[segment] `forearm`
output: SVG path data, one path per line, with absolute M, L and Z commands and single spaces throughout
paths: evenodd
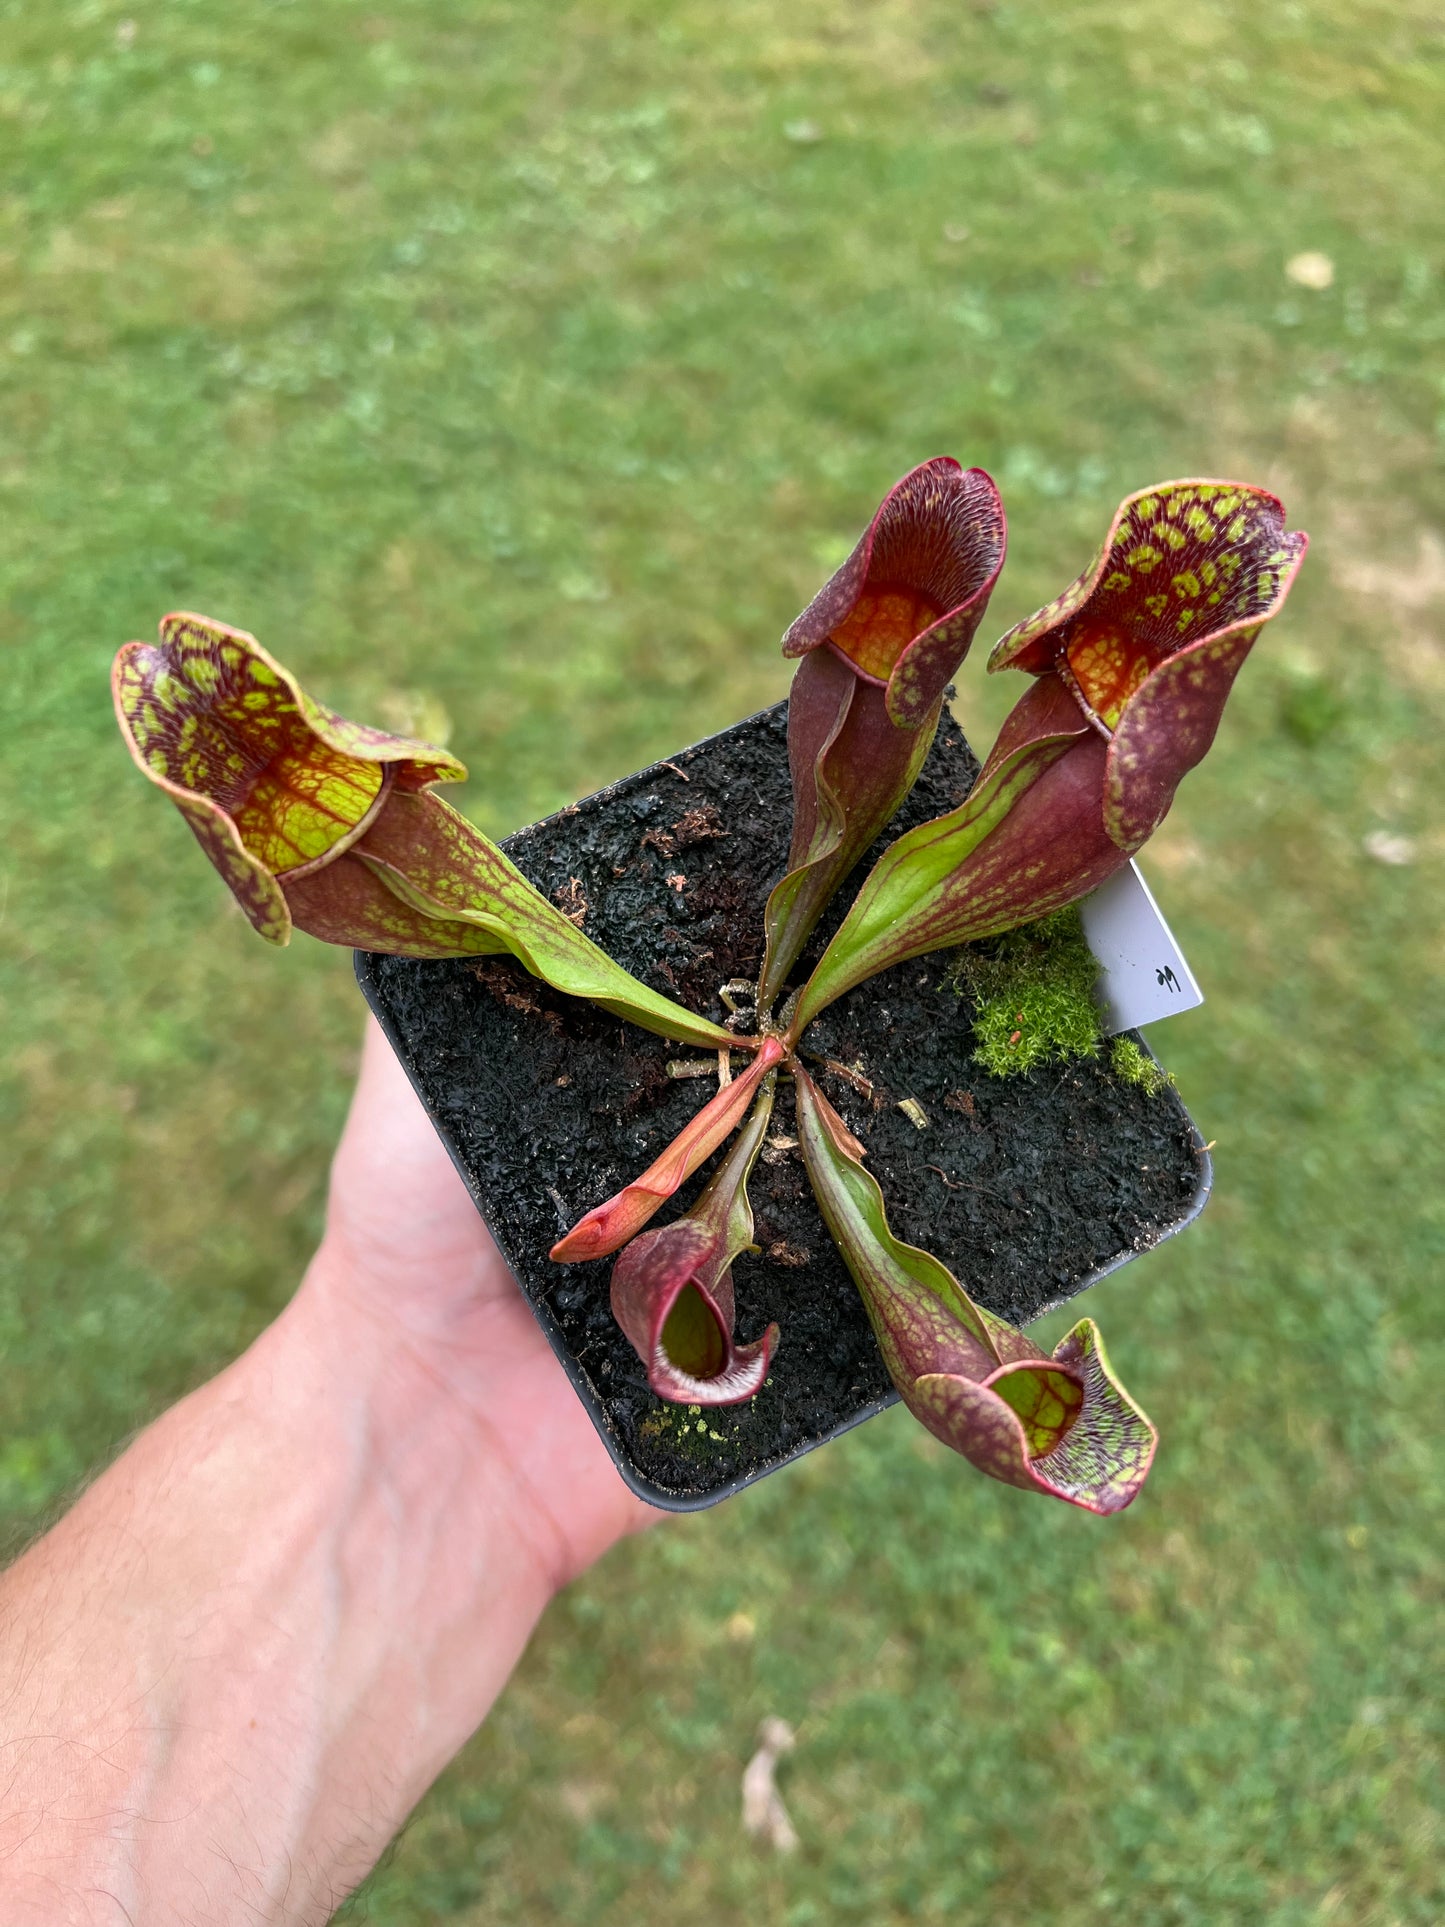
M 436 1773 L 482 1718 L 518 1656 L 556 1578 L 548 1551 L 517 1528 L 526 1511 L 477 1406 L 459 1398 L 381 1327 L 340 1317 L 315 1280 L 238 1363 L 153 1424 L 0 1584 L 0 1915 L 10 1927 L 77 1922 L 322 1921 L 371 1865 Z

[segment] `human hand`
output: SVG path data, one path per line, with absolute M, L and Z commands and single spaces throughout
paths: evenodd
M 370 1025 L 352 1109 L 333 1170 L 326 1236 L 299 1292 L 241 1358 L 157 1419 L 0 1581 L 0 1751 L 9 1743 L 8 1811 L 0 1816 L 4 1927 L 90 1920 L 99 1895 L 157 1927 L 198 1917 L 320 1923 L 362 1878 L 437 1774 L 487 1715 L 552 1595 L 618 1538 L 659 1517 L 624 1487 L 378 1028 Z
M 517 1532 L 535 1548 L 553 1588 L 566 1584 L 621 1536 L 657 1521 L 659 1514 L 632 1495 L 617 1472 L 378 1025 L 368 1020 L 358 1087 L 333 1167 L 325 1237 L 301 1292 L 320 1302 L 345 1354 L 348 1333 L 369 1327 L 396 1359 L 465 1415 L 477 1450 L 479 1478 L 510 1481 Z

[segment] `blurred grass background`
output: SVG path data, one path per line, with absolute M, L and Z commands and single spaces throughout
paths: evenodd
M 303 941 L 277 956 L 251 937 L 174 813 L 132 773 L 114 733 L 104 679 L 113 647 L 180 605 L 248 626 L 345 712 L 428 733 L 444 714 L 474 774 L 463 804 L 498 833 L 783 694 L 777 639 L 898 473 L 936 451 L 987 465 L 1004 485 L 1013 541 L 991 634 L 1054 592 L 1087 558 L 1120 494 L 1164 475 L 1223 472 L 1270 483 L 1317 544 L 1293 600 L 1244 673 L 1217 746 L 1145 860 L 1211 1001 L 1155 1035 L 1217 1155 L 1216 1201 L 1195 1231 L 1096 1290 L 1090 1305 L 1165 1438 L 1154 1481 L 1130 1513 L 1106 1524 L 982 1483 L 893 1413 L 733 1503 L 622 1550 L 557 1606 L 489 1728 L 446 1776 L 354 1909 L 376 1923 L 835 1922 L 1435 1923 L 1443 1912 L 1439 1819 L 1441 1192 L 1445 350 L 1440 212 L 1445 22 L 1435 4 L 940 0 L 601 0 L 546 8 L 503 0 L 0 1 L 0 640 L 4 663 L 0 1505 L 14 1546 L 156 1408 L 230 1357 L 285 1300 L 311 1247 L 360 1029 L 348 959 Z M 741 1838 L 737 1779 L 766 1713 L 800 1729 L 783 1782 L 804 1846 L 771 1860 Z M 960 713 L 982 737 L 1010 698 L 971 664 Z M 1305 250 L 1329 257 L 1331 286 L 1300 286 L 1285 265 Z

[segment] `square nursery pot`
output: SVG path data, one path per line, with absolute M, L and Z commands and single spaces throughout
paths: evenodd
M 752 1403 L 705 1411 L 659 1401 L 609 1309 L 610 1259 L 563 1268 L 547 1256 L 559 1234 L 647 1166 L 716 1086 L 668 1076 L 668 1061 L 696 1054 L 550 989 L 508 957 L 419 961 L 357 953 L 357 978 L 555 1351 L 629 1486 L 657 1507 L 685 1511 L 710 1505 L 896 1402 L 860 1299 L 820 1220 L 796 1149 L 767 1146 L 750 1185 L 760 1251 L 735 1265 L 738 1339 L 752 1340 L 775 1318 L 782 1330 L 768 1383 Z M 873 1097 L 826 1073 L 822 1086 L 865 1145 L 897 1235 L 938 1255 L 987 1308 L 1023 1326 L 1185 1226 L 1203 1209 L 1212 1175 L 1202 1140 L 1172 1088 L 1153 1098 L 1115 1079 L 1103 1059 L 994 1079 L 972 1064 L 971 1007 L 950 985 L 946 951 L 896 967 L 840 999 L 809 1031 L 809 1045 L 868 1073 Z M 537 887 L 580 919 L 588 935 L 645 982 L 721 1022 L 720 984 L 758 974 L 764 900 L 785 865 L 791 808 L 784 702 L 509 837 L 504 847 Z M 962 801 L 978 765 L 947 712 L 925 770 L 886 836 L 842 889 L 805 955 L 805 968 L 817 956 L 884 841 Z M 792 1085 L 781 1078 L 771 1137 L 793 1138 Z M 663 1223 L 700 1193 L 714 1159 L 658 1215 Z M 923 1108 L 924 1129 L 897 1106 L 907 1097 Z

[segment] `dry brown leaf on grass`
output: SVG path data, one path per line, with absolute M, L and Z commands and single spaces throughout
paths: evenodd
M 744 1771 L 741 1786 L 743 1827 L 749 1837 L 761 1841 L 779 1853 L 790 1853 L 798 1847 L 799 1840 L 775 1783 L 775 1771 L 778 1757 L 794 1747 L 797 1736 L 789 1723 L 777 1717 L 763 1719 L 759 1729 L 759 1746 Z

